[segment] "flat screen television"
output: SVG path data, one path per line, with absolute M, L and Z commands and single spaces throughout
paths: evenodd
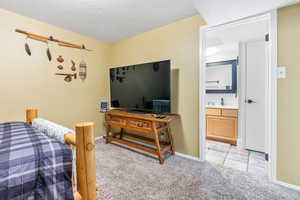
M 124 66 L 110 69 L 110 83 L 111 105 L 114 108 L 120 108 L 125 109 L 131 111 L 148 112 L 155 113 L 171 113 L 171 76 L 170 61 L 164 61 L 149 63 L 128 66 Z

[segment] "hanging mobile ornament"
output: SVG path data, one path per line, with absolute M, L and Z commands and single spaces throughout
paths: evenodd
M 86 63 L 83 58 L 83 53 L 82 56 L 82 60 L 79 65 L 79 77 L 83 82 L 86 78 L 87 76 L 87 67 Z
M 83 59 L 80 63 L 79 68 L 79 78 L 83 81 L 86 79 L 87 75 L 87 66 L 84 60 Z
M 31 51 L 27 42 L 28 37 L 26 37 L 25 42 L 25 50 L 28 55 L 31 56 Z
M 77 79 L 77 73 L 72 74 L 62 73 L 56 73 L 55 75 L 65 76 L 64 81 L 69 82 L 73 81 L 72 80 L 72 76 L 74 79 Z
M 76 68 L 75 63 L 72 59 L 71 61 L 72 64 L 71 69 L 72 71 L 76 71 Z
M 49 48 L 49 44 L 47 41 L 47 51 L 46 51 L 49 62 L 50 61 L 52 60 L 52 56 Z
M 61 63 L 65 61 L 64 60 L 62 56 L 60 55 L 57 59 L 57 61 Z
M 69 75 L 67 75 L 64 79 L 64 81 L 69 82 L 73 81 L 72 80 L 72 77 Z

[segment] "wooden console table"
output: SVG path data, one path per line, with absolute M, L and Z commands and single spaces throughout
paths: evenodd
M 105 113 L 106 135 L 106 143 L 115 142 L 145 151 L 158 156 L 160 164 L 164 164 L 164 153 L 167 152 L 174 156 L 173 141 L 170 126 L 169 127 L 170 122 L 178 117 L 178 115 L 163 115 L 166 117 L 162 119 L 155 118 L 153 114 L 140 114 L 132 113 L 120 110 L 112 110 Z M 154 146 L 153 148 L 148 145 L 144 145 L 144 143 L 139 143 L 125 139 L 125 136 L 133 137 L 138 139 L 138 141 L 144 141 L 153 142 Z M 126 133 L 125 130 L 129 130 L 145 134 L 152 137 L 146 137 L 130 133 Z M 121 129 L 119 133 L 112 133 L 112 126 L 118 127 Z M 160 142 L 160 135 L 164 133 L 168 141 L 164 142 Z

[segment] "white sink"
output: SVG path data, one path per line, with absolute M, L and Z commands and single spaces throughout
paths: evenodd
M 237 105 L 223 105 L 225 106 L 219 105 L 206 105 L 206 108 L 217 108 L 232 109 L 239 109 L 239 106 Z

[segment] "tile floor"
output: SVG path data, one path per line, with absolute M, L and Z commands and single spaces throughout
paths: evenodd
M 257 152 L 245 150 L 240 148 L 236 146 L 225 143 L 213 141 L 208 139 L 206 142 L 207 153 L 206 151 L 206 157 L 207 161 L 214 163 L 221 164 L 225 166 L 233 168 L 241 171 L 245 171 L 251 173 L 261 176 L 267 176 L 267 162 L 265 159 L 265 154 Z

